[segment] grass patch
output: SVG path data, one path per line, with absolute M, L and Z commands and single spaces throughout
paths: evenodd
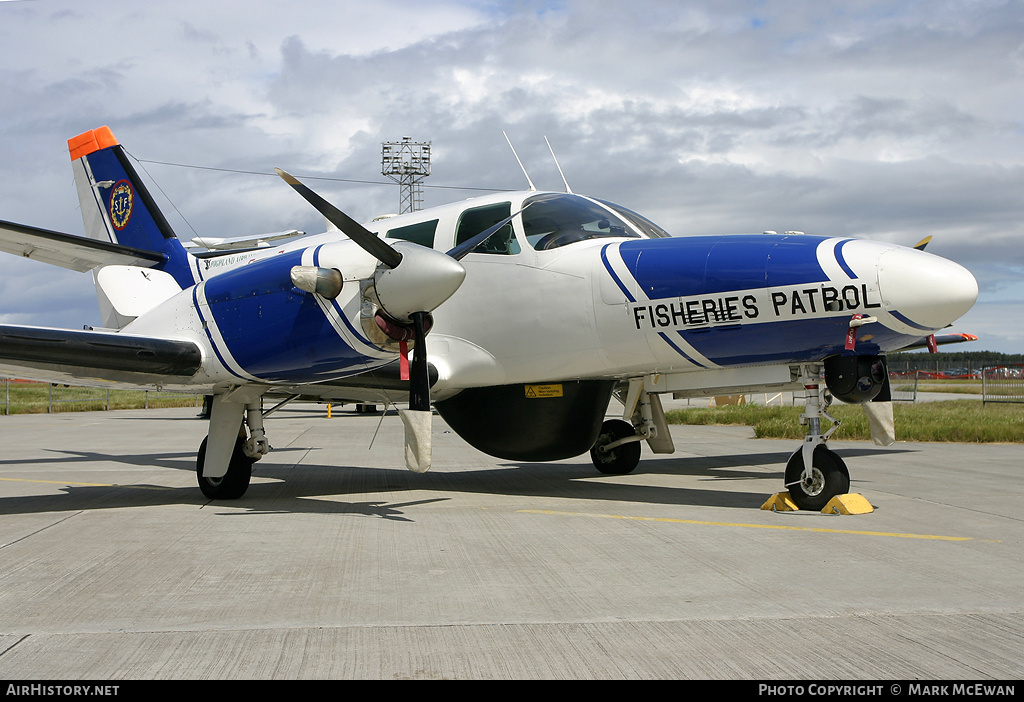
M 6 394 L 0 382 L 0 415 L 7 414 L 46 413 L 52 408 L 52 413 L 90 411 L 128 409 L 180 407 L 202 406 L 202 397 L 192 394 L 149 391 L 131 390 L 112 389 L 108 392 L 104 389 L 57 385 L 52 387 L 48 383 L 25 382 L 10 382 Z M 9 395 L 9 404 L 5 411 L 5 404 Z
M 984 404 L 974 399 L 911 404 L 893 403 L 897 441 L 977 443 L 1024 443 L 1024 406 L 1011 404 Z M 798 422 L 803 407 L 766 407 L 754 405 L 729 405 L 720 407 L 675 409 L 666 412 L 668 423 L 675 424 L 753 426 L 756 438 L 804 439 L 805 427 Z M 843 423 L 831 438 L 838 440 L 871 440 L 866 416 L 860 407 L 848 405 L 834 405 L 828 411 Z M 825 421 L 823 430 L 829 426 Z

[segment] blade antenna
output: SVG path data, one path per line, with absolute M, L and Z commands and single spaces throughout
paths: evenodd
M 505 131 L 502 132 L 508 143 L 528 182 L 530 191 L 536 191 L 536 188 L 530 177 Z
M 573 193 L 566 179 L 551 145 L 547 137 L 544 137 L 550 152 L 562 179 L 566 189 L 566 193 L 571 194 Z

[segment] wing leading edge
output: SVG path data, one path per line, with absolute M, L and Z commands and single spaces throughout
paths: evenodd
M 13 375 L 27 377 L 58 374 L 66 378 L 132 383 L 163 384 L 191 377 L 202 367 L 202 351 L 194 342 L 127 335 L 113 332 L 85 331 L 4 325 L 0 325 L 0 372 L 7 371 Z

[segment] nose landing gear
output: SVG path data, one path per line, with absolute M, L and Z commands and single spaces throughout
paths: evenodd
M 828 407 L 829 401 L 826 388 L 819 383 L 819 370 L 816 366 L 803 369 L 802 381 L 805 391 L 805 410 L 800 419 L 808 428 L 802 447 L 792 455 L 787 464 L 785 475 L 785 485 L 792 500 L 799 509 L 821 511 L 834 497 L 848 493 L 850 485 L 849 471 L 841 458 L 827 447 L 826 442 L 839 426 L 840 422 L 823 410 L 823 406 Z M 821 432 L 821 418 L 829 420 L 833 424 L 825 433 Z

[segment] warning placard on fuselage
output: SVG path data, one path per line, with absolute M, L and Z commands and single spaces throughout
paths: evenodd
M 525 396 L 532 399 L 557 398 L 563 396 L 563 388 L 562 384 L 528 384 L 524 386 L 525 390 Z

